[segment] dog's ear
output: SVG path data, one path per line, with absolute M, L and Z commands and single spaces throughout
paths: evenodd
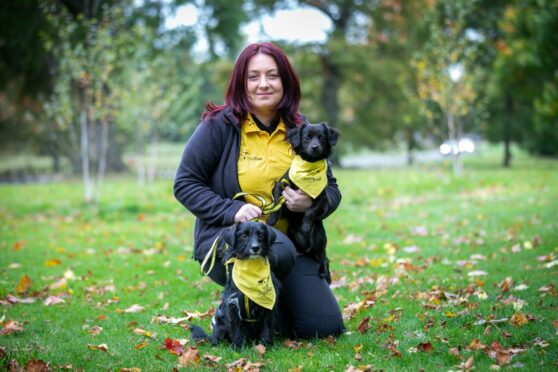
M 266 235 L 267 240 L 266 242 L 268 247 L 272 247 L 270 246 L 275 242 L 276 238 L 276 234 L 273 228 L 269 226 L 265 225 L 263 226 L 265 226 L 267 230 L 267 234 Z
M 293 149 L 297 149 L 301 145 L 302 141 L 302 134 L 303 128 L 305 124 L 301 124 L 303 125 L 296 127 L 289 130 L 287 134 L 287 138 L 289 141 Z
M 339 130 L 336 129 L 328 126 L 326 123 L 321 123 L 324 128 L 324 129 L 327 134 L 328 142 L 331 147 L 335 146 L 337 144 L 340 134 Z
M 222 230 L 220 235 L 222 240 L 227 243 L 230 247 L 234 247 L 235 243 L 236 231 L 238 224 L 234 224 L 229 227 L 225 228 Z

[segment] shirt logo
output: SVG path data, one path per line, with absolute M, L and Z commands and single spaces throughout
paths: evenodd
M 242 151 L 240 155 L 240 156 L 242 160 L 257 161 L 262 161 L 263 159 L 263 157 L 259 155 L 255 154 L 251 154 L 247 151 Z

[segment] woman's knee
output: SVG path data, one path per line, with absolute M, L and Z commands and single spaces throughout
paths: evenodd
M 287 236 L 278 230 L 275 230 L 277 237 L 271 248 L 270 261 L 271 266 L 276 276 L 281 279 L 287 276 L 295 264 L 298 254 L 293 244 Z

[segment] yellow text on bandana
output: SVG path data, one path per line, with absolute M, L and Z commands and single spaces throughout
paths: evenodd
M 324 190 L 327 184 L 327 160 L 325 159 L 315 162 L 308 162 L 304 160 L 298 155 L 293 159 L 289 172 L 289 177 L 296 186 L 314 199 Z
M 253 257 L 243 260 L 232 258 L 225 264 L 234 263 L 232 271 L 232 278 L 235 284 L 243 294 L 255 303 L 270 310 L 273 309 L 276 299 L 276 295 L 271 276 L 270 265 L 267 258 L 257 257 Z

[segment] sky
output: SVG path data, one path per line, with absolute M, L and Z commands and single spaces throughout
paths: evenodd
M 326 33 L 331 27 L 331 22 L 327 17 L 317 10 L 310 8 L 299 8 L 294 10 L 284 10 L 276 12 L 273 16 L 265 16 L 258 20 L 252 22 L 243 27 L 241 31 L 245 34 L 248 43 L 273 40 L 285 40 L 293 42 L 310 42 L 314 41 L 319 42 L 325 41 L 326 37 Z M 195 6 L 189 4 L 177 8 L 175 14 L 170 14 L 167 18 L 165 26 L 170 29 L 178 27 L 182 25 L 187 26 L 194 26 L 197 22 L 198 12 Z M 201 53 L 208 47 L 205 41 L 200 41 L 195 49 Z M 200 30 L 200 40 L 204 40 Z

